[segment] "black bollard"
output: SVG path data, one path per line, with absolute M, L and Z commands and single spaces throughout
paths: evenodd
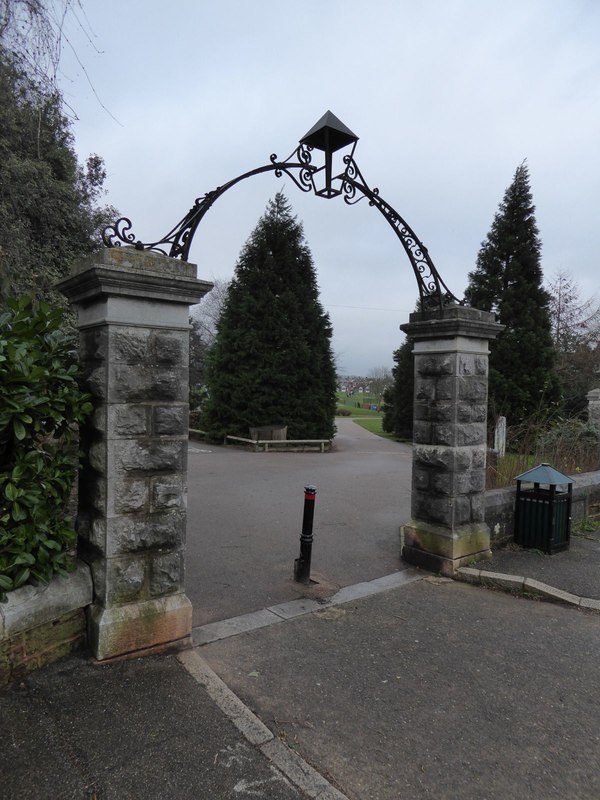
M 315 499 L 317 490 L 315 486 L 309 485 L 304 487 L 304 508 L 302 528 L 300 539 L 300 557 L 294 561 L 294 577 L 295 581 L 306 584 L 310 583 L 311 558 L 313 537 L 313 526 Z

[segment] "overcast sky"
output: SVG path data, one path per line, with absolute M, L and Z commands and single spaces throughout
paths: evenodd
M 64 30 L 86 72 L 65 46 L 60 87 L 80 119 L 73 126 L 80 158 L 94 152 L 104 157 L 108 174 L 106 199 L 133 220 L 135 237 L 148 241 L 162 237 L 188 211 L 195 198 L 238 175 L 268 162 L 271 152 L 284 159 L 328 108 L 360 138 L 354 155 L 367 182 L 401 214 L 427 246 L 435 266 L 456 296 L 463 294 L 480 245 L 518 165 L 527 158 L 542 245 L 543 270 L 548 279 L 561 269 L 571 273 L 585 298 L 599 293 L 600 231 L 600 3 L 595 0 L 411 0 L 305 0 L 301 3 L 269 0 L 144 0 L 83 0 L 82 27 L 70 16 Z M 399 328 L 414 308 L 418 290 L 409 262 L 396 237 L 379 213 L 364 201 L 350 208 L 341 198 L 326 200 L 301 193 L 288 178 L 280 180 L 270 173 L 241 183 L 219 199 L 198 230 L 190 256 L 203 280 L 231 278 L 239 252 L 271 197 L 282 187 L 301 221 L 315 261 L 322 301 L 334 325 L 334 347 L 342 373 L 364 373 L 377 366 L 392 366 L 392 353 L 404 340 Z

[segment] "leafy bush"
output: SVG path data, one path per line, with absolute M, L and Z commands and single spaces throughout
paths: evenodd
M 78 372 L 72 339 L 64 330 L 62 312 L 41 302 L 34 308 L 29 298 L 7 301 L 8 310 L 0 315 L 0 599 L 5 599 L 5 592 L 31 582 L 47 583 L 54 573 L 65 574 L 73 569 L 73 561 L 69 553 L 75 542 L 75 533 L 67 515 L 68 501 L 77 472 L 78 454 L 78 424 L 84 421 L 92 409 L 89 396 L 81 392 L 78 385 Z

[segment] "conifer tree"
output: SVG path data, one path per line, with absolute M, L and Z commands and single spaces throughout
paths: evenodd
M 226 434 L 247 436 L 249 427 L 268 425 L 288 425 L 288 438 L 333 438 L 336 401 L 336 379 L 331 344 L 332 329 L 329 318 L 319 302 L 315 271 L 310 251 L 304 239 L 302 226 L 291 213 L 291 208 L 283 194 L 279 192 L 268 206 L 240 254 L 218 324 L 216 338 L 209 354 L 206 375 L 208 398 L 204 406 L 203 427 L 216 439 Z
M 513 181 L 506 191 L 502 202 L 478 254 L 476 269 L 470 273 L 466 296 L 472 306 L 485 311 L 493 311 L 505 329 L 491 345 L 489 384 L 490 416 L 505 415 L 510 424 L 515 424 L 559 400 L 559 384 L 555 369 L 555 351 L 553 346 L 548 304 L 549 297 L 542 284 L 541 247 L 526 164 L 522 163 L 516 170 Z
M 408 337 L 403 344 L 393 354 L 395 365 L 392 370 L 393 384 L 387 388 L 384 393 L 383 417 L 382 426 L 383 430 L 401 439 L 412 439 L 414 403 L 414 371 L 413 342 Z

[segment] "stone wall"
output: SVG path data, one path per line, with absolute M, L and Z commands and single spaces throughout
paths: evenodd
M 514 534 L 514 515 L 516 492 L 516 486 L 486 492 L 486 520 L 491 532 L 492 548 L 498 548 L 512 539 Z M 572 509 L 572 522 L 576 522 L 589 517 L 600 519 L 600 471 L 576 475 L 573 486 Z
M 86 565 L 79 563 L 75 572 L 66 577 L 56 577 L 46 586 L 26 586 L 9 593 L 6 601 L 0 603 L 0 682 L 1 686 L 85 646 L 87 642 L 86 619 L 85 609 L 92 601 L 93 592 L 90 571 Z

